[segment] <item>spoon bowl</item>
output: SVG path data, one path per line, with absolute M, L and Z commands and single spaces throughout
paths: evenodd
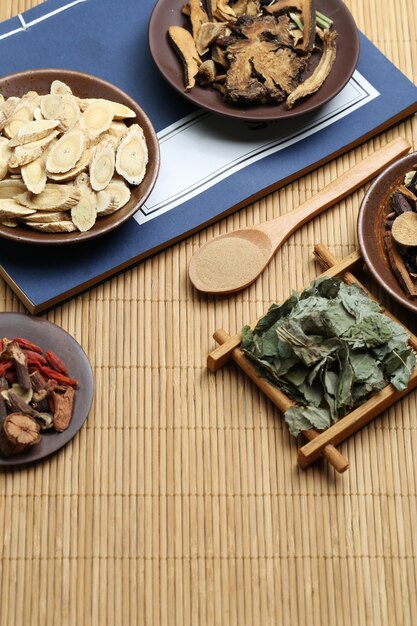
M 408 141 L 402 138 L 397 138 L 362 161 L 326 186 L 318 193 L 293 211 L 258 225 L 245 228 L 221 235 L 205 243 L 192 257 L 189 267 L 189 277 L 195 288 L 207 294 L 232 294 L 250 285 L 263 271 L 275 253 L 292 233 L 302 225 L 351 193 L 382 171 L 390 164 L 409 151 L 411 147 Z

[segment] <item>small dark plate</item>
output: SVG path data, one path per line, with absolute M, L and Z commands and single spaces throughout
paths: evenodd
M 159 170 L 160 157 L 158 140 L 154 129 L 148 117 L 138 104 L 123 91 L 114 85 L 104 80 L 94 76 L 76 71 L 60 69 L 38 69 L 16 73 L 0 78 L 0 91 L 6 98 L 12 96 L 21 96 L 31 89 L 43 95 L 49 93 L 51 82 L 57 78 L 69 85 L 74 95 L 83 98 L 103 98 L 124 104 L 131 108 L 136 114 L 136 118 L 126 120 L 126 124 L 138 123 L 143 129 L 148 149 L 149 157 L 146 173 L 144 178 L 140 185 L 131 187 L 131 197 L 128 203 L 122 208 L 110 215 L 99 218 L 93 228 L 87 232 L 55 233 L 46 233 L 34 231 L 24 227 L 18 227 L 12 228 L 0 225 L 0 236 L 15 241 L 34 244 L 69 244 L 95 238 L 111 231 L 118 227 L 130 218 L 144 203 L 153 189 Z
M 189 21 L 181 12 L 184 0 L 159 0 L 152 13 L 149 25 L 149 44 L 152 57 L 163 76 L 172 87 L 195 105 L 221 115 L 248 120 L 274 120 L 298 116 L 318 108 L 337 95 L 350 79 L 356 67 L 359 55 L 359 35 L 354 19 L 342 0 L 318 0 L 317 9 L 334 21 L 333 28 L 338 32 L 336 60 L 329 76 L 318 91 L 296 104 L 293 109 L 287 109 L 285 102 L 278 105 L 272 104 L 263 104 L 245 107 L 225 102 L 219 91 L 213 88 L 204 88 L 197 85 L 189 92 L 185 92 L 183 67 L 180 59 L 169 42 L 167 34 L 168 28 L 173 25 L 188 27 Z
M 378 283 L 389 293 L 391 297 L 407 308 L 417 313 L 417 301 L 408 298 L 391 268 L 384 246 L 383 237 L 385 232 L 384 219 L 386 212 L 386 206 L 390 195 L 396 186 L 402 183 L 405 173 L 417 166 L 417 153 L 415 152 L 401 158 L 390 166 L 382 173 L 378 177 L 369 188 L 361 204 L 358 219 L 358 236 L 361 253 L 369 270 Z
M 28 316 L 24 314 L 12 313 L 0 313 L 0 336 L 10 338 L 21 337 L 28 339 L 41 347 L 44 351 L 53 350 L 64 362 L 68 368 L 69 375 L 78 380 L 79 385 L 76 390 L 73 415 L 69 428 L 61 433 L 54 431 L 43 431 L 40 443 L 29 448 L 27 452 L 7 457 L 0 454 L 0 466 L 10 466 L 26 464 L 43 459 L 54 453 L 68 443 L 80 429 L 87 417 L 91 407 L 93 397 L 94 385 L 92 368 L 84 351 L 74 338 L 61 328 L 42 318 Z

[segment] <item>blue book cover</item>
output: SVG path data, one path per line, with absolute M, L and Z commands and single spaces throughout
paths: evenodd
M 42 247 L 0 240 L 0 272 L 31 313 L 41 312 L 119 271 L 185 237 L 193 232 L 296 178 L 362 142 L 417 110 L 417 89 L 364 35 L 360 36 L 360 56 L 357 69 L 346 87 L 330 102 L 314 113 L 303 116 L 303 122 L 263 123 L 227 119 L 198 109 L 174 91 L 159 74 L 149 53 L 147 31 L 155 0 L 121 0 L 49 0 L 25 13 L 0 24 L 0 49 L 3 74 L 34 68 L 59 67 L 87 72 L 110 81 L 128 93 L 145 110 L 158 133 L 161 150 L 161 170 L 155 188 L 142 209 L 127 223 L 113 232 L 94 241 L 65 246 Z

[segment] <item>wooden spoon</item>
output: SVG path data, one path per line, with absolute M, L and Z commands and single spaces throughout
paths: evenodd
M 189 276 L 192 283 L 198 290 L 211 294 L 228 294 L 236 292 L 250 285 L 264 269 L 278 249 L 296 229 L 360 187 L 401 156 L 409 152 L 411 145 L 404 138 L 397 138 L 365 159 L 330 183 L 314 196 L 293 211 L 258 225 L 244 228 L 219 236 L 207 242 L 192 257 L 189 267 Z

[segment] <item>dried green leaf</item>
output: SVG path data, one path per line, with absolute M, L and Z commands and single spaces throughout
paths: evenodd
M 331 420 L 329 411 L 312 406 L 305 407 L 293 406 L 288 409 L 284 414 L 285 420 L 289 427 L 290 433 L 294 436 L 298 436 L 302 431 L 314 428 L 320 431 L 324 430 L 329 427 Z

